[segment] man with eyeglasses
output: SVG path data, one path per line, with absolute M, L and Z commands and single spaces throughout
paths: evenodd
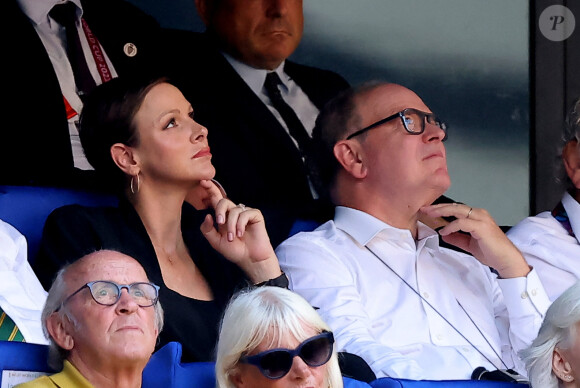
M 290 281 L 290 288 L 305 297 L 318 311 L 334 332 L 338 349 L 359 355 L 368 363 L 377 375 L 413 379 L 469 379 L 476 368 L 523 370 L 516 352 L 531 342 L 537 333 L 549 301 L 536 273 L 485 210 L 454 203 L 431 205 L 450 185 L 444 141 L 447 137 L 447 127 L 414 92 L 400 85 L 383 83 L 370 83 L 342 94 L 330 102 L 320 114 L 313 133 L 314 151 L 310 159 L 320 189 L 326 187 L 329 197 L 337 206 L 334 218 L 312 232 L 299 234 L 283 242 L 276 251 L 282 267 Z M 452 217 L 452 221 L 437 232 L 418 220 L 423 214 L 432 217 Z M 454 250 L 440 246 L 438 233 L 448 243 L 459 248 Z
M 51 376 L 44 376 L 18 387 L 24 388 L 51 387 L 141 387 L 143 370 L 155 347 L 157 337 L 163 326 L 163 312 L 158 300 L 158 286 L 149 282 L 142 266 L 134 259 L 119 252 L 104 250 L 92 253 L 70 264 L 59 271 L 49 292 L 42 316 L 43 328 L 50 342 L 49 364 L 56 370 L 63 370 Z

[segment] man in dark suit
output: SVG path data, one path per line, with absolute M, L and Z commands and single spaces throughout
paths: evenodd
M 175 36 L 165 40 L 173 44 L 175 60 L 171 60 L 172 76 L 194 107 L 196 120 L 209 128 L 209 138 L 217 179 L 224 187 L 230 199 L 260 208 L 265 214 L 271 238 L 274 244 L 286 237 L 295 218 L 316 218 L 330 209 L 315 202 L 317 195 L 311 186 L 298 141 L 290 133 L 289 128 L 264 88 L 264 81 L 268 72 L 276 72 L 281 80 L 279 87 L 282 96 L 295 112 L 309 136 L 318 112 L 328 100 L 347 87 L 348 83 L 337 73 L 298 64 L 287 60 L 297 47 L 302 37 L 303 23 L 302 0 L 269 1 L 219 0 L 196 0 L 197 11 L 208 28 L 204 34 L 190 35 L 187 42 Z
M 52 185 L 85 187 L 98 185 L 92 178 L 92 171 L 75 168 L 75 160 L 82 157 L 82 149 L 77 148 L 74 160 L 69 130 L 74 124 L 66 117 L 76 113 L 65 107 L 64 95 L 54 63 L 58 62 L 57 68 L 66 69 L 69 63 L 66 55 L 59 56 L 57 45 L 60 28 L 48 14 L 55 1 L 23 0 L 9 0 L 2 3 L 5 32 L 1 33 L 2 38 L 4 75 L 3 80 L 2 126 L 0 134 L 0 184 Z M 82 7 L 82 17 L 100 44 L 111 65 L 109 70 L 115 75 L 155 69 L 154 61 L 159 57 L 155 53 L 159 27 L 155 20 L 132 5 L 120 0 L 76 0 L 76 11 L 79 15 Z M 75 82 L 69 79 L 69 89 L 74 93 Z M 41 39 L 42 29 L 48 32 Z M 96 76 L 96 85 L 103 81 Z M 86 58 L 92 58 L 89 52 Z M 52 39 L 50 31 L 54 31 Z

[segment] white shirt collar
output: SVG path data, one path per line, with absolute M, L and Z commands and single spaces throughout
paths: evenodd
M 238 74 L 245 81 L 255 94 L 259 95 L 263 88 L 266 76 L 269 71 L 264 69 L 258 69 L 250 66 L 234 58 L 230 55 L 224 52 L 221 53 Z M 285 62 L 282 62 L 274 71 L 278 74 L 284 86 L 288 88 L 287 83 L 289 78 L 283 71 Z
M 398 229 L 382 221 L 367 213 L 351 208 L 340 206 L 336 206 L 334 220 L 336 227 L 346 232 L 361 245 L 365 245 L 381 232 L 385 230 L 405 238 L 413 239 L 410 231 L 406 229 Z M 433 240 L 431 237 L 438 236 L 437 232 L 420 222 L 418 222 L 418 240 L 426 239 Z M 438 246 L 438 237 L 435 242 Z
M 17 0 L 21 9 L 34 24 L 37 25 L 48 22 L 48 14 L 55 5 L 68 2 L 61 0 L 45 0 L 41 1 L 35 0 Z M 81 10 L 81 18 L 82 16 L 82 6 L 80 0 L 67 0 L 73 3 Z
M 573 231 L 577 239 L 580 239 L 580 205 L 567 191 L 563 196 L 562 200 L 562 204 L 567 214 Z

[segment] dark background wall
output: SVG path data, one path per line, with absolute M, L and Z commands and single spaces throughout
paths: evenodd
M 333 70 L 341 74 L 353 85 L 371 79 L 383 79 L 403 84 L 416 91 L 435 112 L 448 122 L 451 128 L 447 144 L 449 168 L 453 184 L 447 194 L 457 200 L 488 209 L 497 222 L 504 225 L 513 225 L 523 217 L 552 207 L 559 197 L 562 189 L 555 183 L 554 175 L 558 165 L 558 148 L 564 113 L 573 95 L 580 95 L 578 70 L 579 34 L 576 30 L 571 37 L 561 42 L 554 42 L 545 38 L 537 26 L 539 16 L 543 10 L 555 2 L 524 0 L 488 0 L 484 2 L 472 0 L 362 0 L 316 0 L 304 2 L 305 30 L 302 42 L 292 59 L 300 62 Z M 201 31 L 205 28 L 198 17 L 192 0 L 130 0 L 155 17 L 165 27 Z M 580 15 L 579 1 L 571 0 L 569 6 L 575 15 Z

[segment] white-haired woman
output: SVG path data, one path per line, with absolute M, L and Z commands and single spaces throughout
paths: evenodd
M 221 326 L 217 350 L 216 373 L 218 388 L 261 388 L 288 387 L 343 388 L 343 383 L 336 352 L 333 347 L 334 339 L 328 326 L 311 306 L 301 296 L 286 289 L 275 287 L 263 287 L 239 293 L 227 306 Z
M 530 347 L 521 352 L 522 358 L 525 362 L 531 386 L 535 388 L 567 388 L 580 387 L 580 280 L 558 297 L 548 309 L 538 335 Z

